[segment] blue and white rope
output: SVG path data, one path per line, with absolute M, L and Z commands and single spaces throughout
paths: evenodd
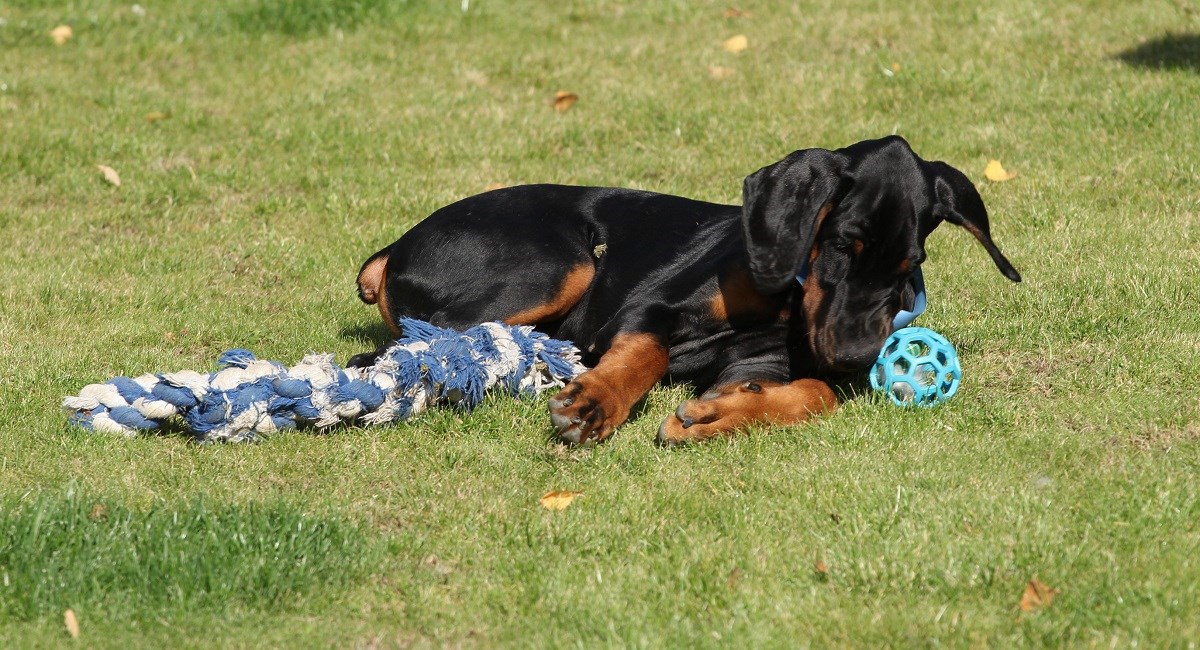
M 479 404 L 488 390 L 498 388 L 512 394 L 535 394 L 560 387 L 585 370 L 577 349 L 569 342 L 551 339 L 529 327 L 487 323 L 460 332 L 412 319 L 401 319 L 402 337 L 369 368 L 340 368 L 329 353 L 309 355 L 291 369 L 276 361 L 259 360 L 246 349 L 233 349 L 222 354 L 217 363 L 225 368 L 209 375 L 192 371 L 114 378 L 105 383 L 87 385 L 78 395 L 65 398 L 62 405 L 73 423 L 92 431 L 134 436 L 140 431 L 165 428 L 177 417 L 198 442 L 249 442 L 279 430 L 297 427 L 324 429 L 342 422 L 376 424 L 406 420 L 439 403 L 470 409 Z

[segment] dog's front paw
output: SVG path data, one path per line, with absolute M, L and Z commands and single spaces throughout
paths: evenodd
M 660 427 L 656 440 L 661 445 L 669 446 L 708 439 L 718 435 L 728 435 L 743 430 L 752 423 L 791 424 L 803 422 L 814 416 L 832 412 L 837 406 L 836 396 L 826 383 L 814 379 L 800 379 L 787 384 L 769 381 L 754 381 L 732 384 L 707 392 L 699 398 L 682 402 L 674 414 L 666 419 Z
M 730 433 L 743 421 L 739 414 L 731 412 L 723 412 L 722 406 L 728 406 L 713 398 L 705 398 L 683 401 L 673 414 L 665 419 L 657 433 L 656 442 L 663 446 L 673 446 L 689 442 L 701 441 L 722 433 Z
M 556 430 L 557 436 L 561 441 L 571 443 L 598 442 L 607 439 L 617 427 L 627 419 L 630 406 L 622 404 L 618 396 L 606 388 L 601 382 L 589 381 L 586 374 L 572 381 L 549 401 L 551 421 Z

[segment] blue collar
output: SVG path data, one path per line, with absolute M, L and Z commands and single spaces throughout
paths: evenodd
M 912 311 L 901 309 L 895 316 L 893 322 L 893 332 L 909 325 L 924 312 L 927 306 L 927 300 L 926 289 L 921 269 L 919 267 L 910 277 L 910 284 L 915 294 Z M 807 262 L 796 277 L 798 284 L 803 285 L 808 277 L 809 268 Z

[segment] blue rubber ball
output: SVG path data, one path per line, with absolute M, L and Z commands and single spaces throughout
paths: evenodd
M 870 373 L 870 385 L 876 390 L 884 393 L 898 406 L 932 406 L 947 400 L 956 393 L 961 382 L 961 369 L 955 348 L 945 337 L 930 329 L 919 327 L 906 327 L 896 331 L 887 339 Z

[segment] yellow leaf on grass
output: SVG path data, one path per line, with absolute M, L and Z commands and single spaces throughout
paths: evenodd
M 157 111 L 153 111 L 146 114 L 146 118 L 147 122 L 152 123 L 165 120 L 170 118 L 170 114 L 168 113 Z
M 100 502 L 93 504 L 89 516 L 92 521 L 99 521 L 107 518 L 108 509 L 106 505 Z
M 722 46 L 725 51 L 732 53 L 738 53 L 748 48 L 748 38 L 744 35 L 740 34 L 732 37 L 724 41 Z
M 106 165 L 98 165 L 97 167 L 102 173 L 106 181 L 114 186 L 119 187 L 121 184 L 121 180 L 115 169 Z
M 1019 175 L 1015 172 L 1007 172 L 999 161 L 994 159 L 989 161 L 984 170 L 985 177 L 989 180 L 995 182 L 1001 182 L 1010 180 Z
M 749 17 L 753 14 L 735 7 L 728 7 L 723 13 L 724 18 L 729 19 L 733 19 L 747 17 Z
M 68 633 L 74 640 L 80 637 L 80 626 L 76 615 L 72 609 L 67 609 L 64 614 L 64 623 Z
M 1052 603 L 1054 598 L 1060 591 L 1049 586 L 1043 583 L 1034 577 L 1027 584 L 1022 596 L 1020 603 L 1020 608 L 1022 612 L 1030 612 L 1040 608 L 1048 607 Z
M 578 95 L 574 93 L 560 90 L 561 91 L 556 92 L 553 103 L 553 106 L 555 110 L 561 113 L 566 111 L 574 105 L 578 99 Z
M 736 74 L 736 70 L 728 67 L 716 65 L 709 65 L 708 70 L 711 78 L 715 80 L 722 80 L 731 77 Z
M 582 494 L 581 492 L 571 491 L 549 491 L 539 499 L 540 505 L 546 509 L 560 511 L 565 509 L 572 503 L 574 499 Z
M 68 25 L 59 25 L 50 31 L 49 34 L 55 45 L 61 46 L 67 42 L 73 35 L 73 29 Z

